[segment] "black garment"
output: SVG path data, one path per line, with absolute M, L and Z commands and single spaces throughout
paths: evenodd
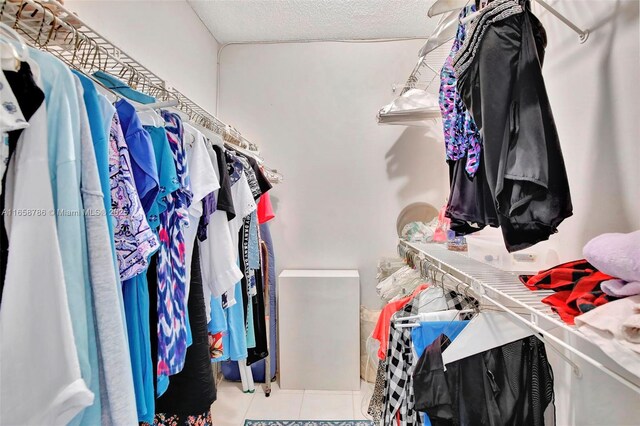
M 501 426 L 543 426 L 545 409 L 554 401 L 553 384 L 553 374 L 547 358 L 544 345 L 540 340 L 533 336 L 448 364 L 446 372 L 442 371 L 441 344 L 446 337 L 441 335 L 425 351 L 425 361 L 414 375 L 421 379 L 419 383 L 414 382 L 416 397 L 420 399 L 433 425 L 473 426 L 478 425 Z
M 462 47 L 454 59 L 454 67 L 458 77 L 457 86 L 462 98 L 483 136 L 483 163 L 489 188 L 496 207 L 506 246 L 510 252 L 523 249 L 544 240 L 557 231 L 557 226 L 566 218 L 572 215 L 572 205 L 563 157 L 541 70 L 546 42 L 546 33 L 540 22 L 529 10 L 529 2 L 525 0 L 497 0 L 484 8 L 474 23 Z
M 158 252 L 156 251 L 149 259 L 149 265 L 146 273 L 149 297 L 149 312 L 150 334 L 150 343 L 152 364 L 154 395 L 155 397 L 157 394 L 157 383 L 158 349 L 158 283 L 157 264 Z
M 258 361 L 267 357 L 269 353 L 267 344 L 263 289 L 262 280 L 262 273 L 258 270 L 254 271 L 256 279 L 256 289 L 257 293 L 254 297 L 249 297 L 249 293 L 251 272 L 248 266 L 248 251 L 250 223 L 252 219 L 251 214 L 244 219 L 242 228 L 240 230 L 239 258 L 240 268 L 243 272 L 243 276 L 241 281 L 244 313 L 245 317 L 245 329 L 248 330 L 248 309 L 253 309 L 253 323 L 256 346 L 248 349 L 247 365 L 250 365 Z
M 483 152 L 480 153 L 480 166 L 474 176 L 470 178 L 465 169 L 467 157 L 454 161 L 448 161 L 451 187 L 449 201 L 444 215 L 451 219 L 450 229 L 456 232 L 456 235 L 467 235 L 480 230 L 487 226 L 498 227 L 499 223 L 491 192 L 488 186 L 484 170 Z
M 236 215 L 234 207 L 231 189 L 231 182 L 229 177 L 224 149 L 214 144 L 213 148 L 216 154 L 219 174 L 219 180 L 220 188 L 217 194 L 217 210 L 226 211 L 228 220 L 230 221 L 234 219 Z
M 256 347 L 248 349 L 247 365 L 251 365 L 267 357 L 269 353 L 267 342 L 267 333 L 265 317 L 264 300 L 264 291 L 262 271 L 260 270 L 256 270 L 254 280 L 255 278 L 257 294 L 252 298 L 253 310 L 253 320 L 256 342 Z
M 22 61 L 19 71 L 3 71 L 5 76 L 18 103 L 18 105 L 27 123 L 35 113 L 41 106 L 45 99 L 44 94 L 35 82 L 29 64 Z M 3 217 L 0 214 L 0 302 L 1 302 L 7 266 L 9 245 L 8 236 L 5 229 Z M 10 160 L 17 147 L 18 140 L 24 129 L 20 129 L 7 132 L 9 145 L 9 149 L 7 161 Z M 0 212 L 5 211 L 6 183 L 6 174 L 1 177 L 2 193 L 0 196 Z
M 413 377 L 413 382 L 415 398 L 415 409 L 421 412 L 427 412 L 432 425 L 445 424 L 451 424 L 453 420 L 453 413 L 452 400 L 445 374 L 442 356 L 442 352 L 448 345 L 449 339 L 442 333 L 431 345 L 427 347 L 417 362 Z
M 251 166 L 255 174 L 260 188 L 261 194 L 265 194 L 272 189 L 272 185 L 269 181 L 264 175 L 262 171 L 259 166 L 258 162 L 254 158 L 247 156 L 245 157 Z
M 187 349 L 183 370 L 177 374 L 170 376 L 169 386 L 166 392 L 156 400 L 156 413 L 164 413 L 169 415 L 190 416 L 196 416 L 208 411 L 211 405 L 216 399 L 216 391 L 209 353 L 207 322 L 199 255 L 198 244 L 194 248 L 191 266 L 190 288 L 188 300 L 188 312 L 192 338 L 192 344 Z
M 271 189 L 272 185 L 264 175 L 259 165 L 255 159 L 235 150 L 231 150 L 233 154 L 247 161 L 247 162 L 251 168 L 249 171 L 245 170 L 249 184 L 252 190 L 253 195 L 256 202 L 260 199 L 260 197 Z

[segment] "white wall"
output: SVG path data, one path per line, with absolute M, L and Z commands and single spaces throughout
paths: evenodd
M 136 0 L 68 0 L 64 3 L 89 25 L 139 62 L 211 113 L 215 114 L 216 100 L 217 58 L 218 44 L 185 0 L 158 1 Z
M 379 257 L 394 254 L 397 242 L 396 217 L 403 207 L 412 202 L 425 201 L 440 207 L 447 196 L 448 177 L 444 159 L 441 124 L 437 123 L 430 135 L 425 129 L 377 126 L 375 112 L 394 97 L 391 88 L 392 82 L 404 82 L 416 61 L 420 40 L 385 43 L 303 43 L 260 45 L 231 45 L 224 48 L 220 60 L 219 112 L 221 119 L 239 128 L 249 139 L 259 144 L 268 163 L 283 173 L 286 180 L 272 191 L 277 217 L 272 226 L 278 269 L 360 269 L 362 302 L 369 306 L 379 306 L 380 300 L 375 291 L 376 264 Z
M 637 165 L 640 154 L 640 42 L 639 12 L 640 2 L 636 0 L 586 0 L 582 1 L 555 1 L 556 7 L 580 26 L 593 29 L 586 44 L 579 44 L 577 35 L 548 13 L 538 13 L 550 36 L 544 67 L 545 80 L 560 137 L 573 197 L 574 215 L 559 227 L 559 233 L 552 239 L 559 251 L 561 260 L 581 258 L 583 245 L 595 236 L 605 232 L 627 232 L 640 229 L 640 173 Z

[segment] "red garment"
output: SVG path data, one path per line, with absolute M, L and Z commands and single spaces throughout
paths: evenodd
M 382 310 L 379 317 L 375 328 L 372 334 L 372 337 L 380 342 L 380 347 L 378 351 L 378 355 L 379 359 L 384 360 L 386 356 L 389 336 L 391 316 L 396 312 L 403 308 L 417 295 L 429 286 L 426 284 L 422 284 L 415 289 L 413 293 L 409 296 L 387 304 Z
M 224 332 L 213 333 L 209 332 L 208 333 L 209 349 L 210 359 L 213 360 L 218 358 L 222 358 L 224 356 L 223 339 Z
M 257 212 L 259 224 L 265 223 L 275 218 L 275 215 L 273 211 L 269 193 L 267 192 L 262 195 L 259 200 L 257 206 Z
M 556 292 L 541 301 L 551 306 L 557 312 L 564 322 L 574 325 L 574 318 L 616 298 L 605 295 L 601 289 L 600 284 L 604 281 L 614 278 L 599 271 L 584 259 L 565 263 L 541 272 L 534 276 L 521 275 L 520 279 L 530 290 L 543 289 L 550 289 Z

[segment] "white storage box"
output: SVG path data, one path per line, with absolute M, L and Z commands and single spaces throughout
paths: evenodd
M 360 391 L 360 283 L 358 270 L 285 270 L 279 275 L 278 286 L 278 307 L 280 388 L 284 390 L 313 390 Z
M 466 237 L 469 257 L 503 270 L 518 272 L 537 272 L 557 265 L 559 261 L 557 252 L 552 248 L 548 242 L 541 242 L 530 248 L 513 253 L 509 253 L 506 249 L 500 229 L 492 228 L 486 228 L 483 230 Z

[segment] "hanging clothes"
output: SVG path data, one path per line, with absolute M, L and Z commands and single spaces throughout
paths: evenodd
M 200 269 L 200 258 L 198 248 L 196 244 L 190 267 L 191 287 L 188 304 L 191 332 L 193 339 L 193 343 L 187 350 L 184 367 L 181 372 L 172 376 L 167 391 L 156 400 L 156 424 L 161 412 L 164 417 L 178 415 L 181 419 L 191 416 L 196 416 L 208 411 L 212 404 L 216 399 L 216 389 L 209 356 L 209 350 L 205 304 Z
M 159 247 L 159 241 L 150 227 L 136 189 L 133 174 L 131 170 L 129 153 L 120 124 L 118 112 L 113 117 L 109 138 L 109 164 L 111 188 L 112 210 L 114 221 L 114 239 L 125 308 L 127 332 L 129 340 L 129 350 L 132 369 L 138 416 L 139 421 L 153 420 L 154 404 L 153 366 L 151 357 L 149 319 L 149 292 L 147 282 L 141 275 L 145 275 L 149 264 L 149 258 Z
M 86 304 L 95 311 L 95 333 L 100 350 L 98 367 L 100 380 L 97 395 L 100 399 L 102 425 L 130 424 L 137 421 L 133 379 L 125 332 L 123 309 L 117 309 L 114 313 L 113 306 L 122 306 L 122 300 L 118 291 L 119 284 L 115 269 L 115 261 L 111 247 L 111 235 L 108 227 L 89 119 L 84 101 L 85 97 L 84 89 L 79 77 L 74 74 L 80 107 L 81 153 L 81 178 L 83 207 L 86 214 L 86 226 L 88 261 L 90 276 L 92 301 Z M 98 125 L 98 134 L 105 128 L 100 119 L 94 126 Z
M 386 375 L 385 379 L 386 385 L 383 402 L 384 406 L 383 421 L 383 426 L 403 426 L 422 425 L 422 420 L 415 408 L 415 399 L 413 383 L 413 374 L 414 356 L 411 344 L 410 330 L 406 328 L 398 328 L 391 322 L 389 341 L 387 352 Z M 409 312 L 413 311 L 413 306 L 409 304 L 403 308 Z
M 445 335 L 440 335 L 425 351 L 423 362 L 419 364 L 420 369 L 415 373 L 421 380 L 414 383 L 421 408 L 425 408 L 432 425 L 454 425 L 469 426 L 478 424 L 489 425 L 513 425 L 544 426 L 545 410 L 553 405 L 554 396 L 553 387 L 553 374 L 542 342 L 533 336 L 448 364 L 445 372 L 441 354 L 449 340 Z
M 159 238 L 161 243 L 158 258 L 158 321 L 157 325 L 158 345 L 157 373 L 158 377 L 158 395 L 162 394 L 168 386 L 168 376 L 176 374 L 182 370 L 187 349 L 186 277 L 184 229 L 189 225 L 188 210 L 192 196 L 188 167 L 183 140 L 183 129 L 181 120 L 178 114 L 162 111 L 162 116 L 165 121 L 165 127 L 176 167 L 179 185 L 178 189 L 167 197 L 167 210 L 160 214 Z
M 207 142 L 203 134 L 185 122 L 184 127 L 185 131 L 186 151 L 191 187 L 193 194 L 192 200 L 189 210 L 189 224 L 185 229 L 185 260 L 187 265 L 191 265 L 191 261 L 197 237 L 200 242 L 206 240 L 207 236 L 206 228 L 215 209 L 215 193 L 220 187 L 211 159 L 206 148 Z M 189 275 L 191 266 L 187 270 L 187 282 L 190 282 Z M 189 285 L 185 294 L 189 296 Z
M 447 160 L 456 161 L 464 158 L 464 169 L 470 177 L 474 176 L 480 165 L 480 155 L 482 144 L 481 136 L 473 119 L 462 101 L 457 89 L 457 80 L 453 64 L 453 59 L 463 44 L 466 36 L 466 25 L 459 24 L 450 53 L 446 58 L 440 73 L 441 82 L 439 96 L 439 101 L 442 117 Z M 475 4 L 462 9 L 459 15 L 460 21 L 476 10 Z
M 7 87 L 3 87 L 3 94 L 10 91 L 16 99 L 15 113 L 10 115 L 13 120 L 19 109 L 22 119 L 28 122 L 34 115 L 44 102 L 44 93 L 36 83 L 28 62 L 22 62 L 18 71 L 3 71 L 1 76 L 6 77 L 8 83 Z M 10 127 L 7 117 L 7 123 L 6 134 L 2 133 L 2 163 L 8 166 L 12 156 L 16 149 L 18 141 L 25 127 L 18 121 Z M 4 221 L 0 221 L 0 306 L 1 304 L 7 265 L 9 243 Z M 6 205 L 5 197 L 6 175 L 3 171 L 1 178 L 2 182 L 0 190 L 0 211 L 5 211 Z M 16 120 L 21 118 L 15 117 Z
M 93 404 L 73 420 L 72 425 L 85 424 L 90 425 L 100 421 L 99 376 L 95 330 L 88 261 L 85 220 L 80 186 L 81 162 L 80 104 L 73 75 L 67 66 L 58 59 L 47 53 L 30 47 L 29 54 L 32 65 L 38 66 L 43 86 L 47 111 L 47 138 L 49 146 L 49 169 L 56 216 L 56 221 L 70 314 L 71 313 L 75 340 L 83 379 L 97 398 Z
M 3 219 L 11 249 L 7 254 L 6 271 L 2 277 L 4 282 L 3 301 L 0 311 L 0 401 L 0 417 L 5 424 L 67 424 L 86 407 L 92 405 L 96 397 L 89 389 L 82 378 L 67 297 L 66 286 L 55 215 L 41 214 L 36 216 L 5 215 Z M 36 84 L 24 88 L 34 94 L 25 103 L 19 102 L 29 124 L 18 137 L 5 175 L 4 208 L 11 210 L 34 209 L 44 212 L 53 211 L 54 205 L 49 166 L 47 128 L 48 116 L 39 82 L 32 77 L 24 81 Z M 44 363 L 41 349 L 45 341 L 48 353 Z M 27 113 L 29 104 L 36 106 L 33 114 Z M 42 287 L 42 277 L 47 277 L 47 285 Z M 19 100 L 22 96 L 19 91 L 13 90 Z M 51 374 L 51 365 L 55 366 L 56 374 Z M 34 236 L 39 240 L 39 244 L 33 244 Z M 21 73 L 29 70 L 21 67 Z
M 0 72 L 0 126 L 0 206 L 4 212 L 0 226 L 0 397 L 0 419 L 8 424 L 118 425 L 123 424 L 211 424 L 209 409 L 217 397 L 209 350 L 208 329 L 220 326 L 219 342 L 224 342 L 224 355 L 231 360 L 247 360 L 247 325 L 252 324 L 257 340 L 252 360 L 262 359 L 267 353 L 263 311 L 261 241 L 256 203 L 271 187 L 255 160 L 213 149 L 203 133 L 182 122 L 179 115 L 162 110 L 163 127 L 143 125 L 135 106 L 121 98 L 114 105 L 96 89 L 95 83 L 80 72 L 74 71 L 48 53 L 28 48 L 28 59 L 15 70 Z M 144 103 L 155 100 L 101 70 L 95 77 L 116 93 Z M 41 357 L 41 347 L 47 347 L 47 357 Z M 269 205 L 265 215 L 274 216 Z
M 524 249 L 549 238 L 564 219 L 572 215 L 571 197 L 562 153 L 541 70 L 546 42 L 546 33 L 540 22 L 529 10 L 529 2 L 525 0 L 495 0 L 482 9 L 467 32 L 464 44 L 455 56 L 453 65 L 458 79 L 458 91 L 483 136 L 483 159 L 488 184 L 498 216 L 507 249 L 511 252 Z
M 220 156 L 215 148 L 208 145 L 207 150 L 221 189 L 213 192 L 217 201 L 215 210 L 210 217 L 207 227 L 207 234 L 216 237 L 203 240 L 199 243 L 202 261 L 202 271 L 205 300 L 208 301 L 212 298 L 219 298 L 228 291 L 232 290 L 242 277 L 242 273 L 238 266 L 236 256 L 236 249 L 233 245 L 229 224 L 229 220 L 235 218 L 235 212 L 234 201 L 231 189 L 231 181 L 227 172 L 226 160 L 223 151 Z M 207 304 L 207 317 L 210 322 L 212 317 L 211 305 Z M 215 328 L 221 328 L 223 324 L 218 324 Z

